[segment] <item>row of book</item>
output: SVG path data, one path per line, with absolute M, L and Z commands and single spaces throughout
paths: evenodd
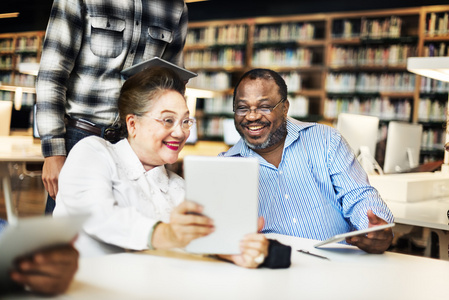
M 337 20 L 334 20 L 332 24 L 332 28 L 331 35 L 333 38 L 348 38 L 359 37 L 360 35 L 360 30 L 361 20 L 359 19 L 341 19 Z
M 418 113 L 418 121 L 425 122 L 442 122 L 446 120 L 447 106 L 447 100 L 444 101 L 427 98 L 423 98 L 419 100 Z
M 268 67 L 272 66 L 283 67 L 307 67 L 312 65 L 313 51 L 307 48 L 300 47 L 298 48 L 289 48 L 285 49 L 273 48 L 255 49 L 252 60 L 252 65 L 256 67 Z
M 205 114 L 221 114 L 232 115 L 233 113 L 233 96 L 231 95 L 226 95 L 225 94 L 212 98 L 204 99 L 204 106 L 203 110 Z
M 11 69 L 13 66 L 13 60 L 11 56 L 9 55 L 5 55 L 7 56 L 0 56 L 0 69 Z
M 193 78 L 189 80 L 187 87 L 218 91 L 225 90 L 232 88 L 231 83 L 231 74 L 223 71 L 217 72 L 206 72 L 200 71 L 202 72 L 198 72 L 198 76 Z
M 402 18 L 395 16 L 371 19 L 366 18 L 356 19 L 346 19 L 334 20 L 332 26 L 332 32 L 331 34 L 333 38 L 350 38 L 357 37 L 369 39 L 388 38 L 397 38 L 401 36 Z
M 14 60 L 12 55 L 3 55 L 1 56 L 0 57 L 0 69 L 12 69 L 14 64 L 13 63 Z M 16 59 L 16 65 L 23 62 L 37 62 L 37 58 L 35 55 L 31 55 L 19 54 Z
M 16 86 L 27 87 L 35 87 L 35 85 L 36 77 L 32 75 L 20 74 L 16 74 L 13 79 L 12 82 L 12 84 Z
M 289 92 L 297 92 L 301 90 L 302 88 L 302 77 L 300 73 L 296 72 L 280 72 L 279 74 L 281 75 L 285 82 L 287 86 Z
M 16 47 L 16 51 L 26 51 L 34 52 L 38 50 L 39 45 L 39 41 L 38 37 L 34 36 L 30 37 L 21 37 L 17 38 Z
M 360 73 L 356 74 L 352 73 L 329 73 L 326 78 L 326 91 L 332 93 L 352 93 L 356 92 L 365 93 L 390 92 L 413 92 L 415 87 L 415 77 L 413 74 L 406 72 L 396 72 L 394 73 Z
M 324 117 L 328 119 L 334 119 L 341 113 L 348 113 L 370 115 L 378 117 L 382 120 L 399 120 L 408 121 L 410 120 L 412 107 L 410 99 L 396 99 L 392 100 L 386 97 L 373 97 L 363 98 L 355 97 L 351 98 L 347 97 L 335 97 L 331 98 L 326 98 L 324 105 Z
M 381 19 L 374 19 L 362 18 L 361 23 L 361 38 L 367 38 L 371 39 L 382 38 L 397 38 L 401 36 L 402 18 L 395 16 L 385 18 Z
M 197 123 L 198 136 L 201 138 L 207 137 L 212 138 L 218 138 L 222 139 L 224 134 L 223 121 L 227 118 L 225 117 L 220 117 L 216 117 L 199 120 Z
M 420 85 L 420 92 L 423 93 L 448 93 L 449 89 L 449 82 L 445 82 L 433 79 L 427 77 L 421 76 Z
M 425 150 L 445 149 L 444 148 L 444 146 L 446 138 L 446 130 L 442 128 L 425 128 L 423 131 L 421 139 L 421 148 Z
M 13 77 L 11 73 L 0 73 L 0 83 L 4 85 L 11 85 L 13 82 Z
M 423 130 L 422 137 L 421 148 L 425 150 L 444 149 L 444 148 L 446 133 L 445 129 L 441 128 L 436 129 L 434 128 L 426 128 Z
M 308 22 L 302 23 L 283 23 L 279 25 L 262 25 L 256 26 L 254 34 L 254 43 L 263 43 L 284 42 L 301 41 L 314 39 L 315 35 L 315 25 Z
M 38 37 L 19 37 L 16 41 L 15 50 L 18 51 L 37 51 L 39 47 L 39 41 Z M 4 39 L 0 39 L 0 51 L 7 52 L 9 52 L 13 50 L 14 46 L 14 39 L 12 38 L 6 38 Z
M 405 65 L 408 57 L 417 56 L 417 48 L 416 46 L 404 44 L 405 45 L 397 44 L 399 45 L 359 47 L 341 46 L 332 46 L 329 53 L 330 57 L 330 64 L 333 66 L 364 66 L 368 65 L 373 66 L 390 66 Z
M 17 74 L 13 77 L 11 73 L 4 73 L 0 74 L 0 80 L 1 84 L 6 85 L 12 85 L 26 87 L 34 87 L 35 85 L 35 81 L 36 77 L 31 75 L 21 74 Z
M 21 105 L 30 107 L 33 106 L 36 101 L 36 95 L 33 93 L 22 93 L 22 96 Z M 15 96 L 15 92 L 0 90 L 0 101 L 16 101 Z
M 229 67 L 243 67 L 245 59 L 245 51 L 240 49 L 236 49 L 228 47 L 220 49 L 209 49 L 201 50 L 187 51 L 184 56 L 184 63 L 187 68 L 206 68 Z
M 428 36 L 448 35 L 449 31 L 448 12 L 436 13 L 432 12 L 426 16 L 426 26 L 425 31 Z
M 443 42 L 439 43 L 431 43 L 427 45 L 424 45 L 423 50 L 423 56 L 425 57 L 444 56 L 449 56 L 448 46 L 447 43 Z
M 189 29 L 186 40 L 186 45 L 193 45 L 197 44 L 206 45 L 224 45 L 245 44 L 247 41 L 247 25 L 243 24 L 236 24 L 238 25 L 216 26 L 210 26 L 202 28 L 195 28 Z M 309 40 L 315 38 L 315 25 L 311 23 L 298 22 L 300 23 L 284 23 L 277 25 L 262 25 L 256 26 L 254 34 L 254 43 L 280 42 L 288 42 L 300 40 Z
M 11 38 L 7 38 L 9 39 L 0 39 L 0 52 L 9 52 L 13 51 L 13 39 Z
M 0 100 L 7 101 L 12 101 L 14 98 L 14 93 L 13 93 L 9 91 L 0 90 Z
M 242 24 L 240 25 L 216 26 L 212 26 L 201 28 L 197 28 L 189 29 L 186 39 L 186 44 L 189 45 L 201 44 L 202 45 L 226 45 L 245 44 L 247 41 L 247 25 Z
M 16 60 L 16 64 L 23 63 L 34 63 L 38 62 L 38 60 L 35 54 L 18 54 Z

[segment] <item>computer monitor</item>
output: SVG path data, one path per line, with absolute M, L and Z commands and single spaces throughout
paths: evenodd
M 384 173 L 392 173 L 405 172 L 419 165 L 419 159 L 421 144 L 421 139 L 423 128 L 421 124 L 413 124 L 401 122 L 397 122 L 391 121 L 388 126 L 384 166 Z
M 357 156 L 361 153 L 361 148 L 364 147 L 368 148 L 370 155 L 374 156 L 377 142 L 378 138 L 379 124 L 379 118 L 372 116 L 343 113 L 338 114 L 337 129 L 342 135 L 346 140 Z
M 353 150 L 364 170 L 369 174 L 374 174 L 378 173 L 382 174 L 381 168 L 376 161 L 374 157 L 375 156 L 376 146 L 378 138 L 379 124 L 379 118 L 372 116 L 343 113 L 338 114 L 337 129 L 347 141 L 349 145 Z
M 6 101 L 0 100 L 0 136 L 8 136 L 10 133 L 11 122 L 12 106 L 12 101 Z

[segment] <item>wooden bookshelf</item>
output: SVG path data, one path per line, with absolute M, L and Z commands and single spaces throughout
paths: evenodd
M 36 63 L 40 61 L 43 40 L 45 33 L 44 31 L 33 31 L 31 32 L 10 33 L 0 34 L 0 100 L 14 101 L 15 94 L 19 89 L 23 96 L 22 101 L 22 106 L 32 106 L 35 101 L 35 76 L 19 72 L 19 64 L 23 62 Z

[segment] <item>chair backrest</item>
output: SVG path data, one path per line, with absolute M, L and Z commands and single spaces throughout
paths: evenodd
M 12 108 L 12 101 L 1 101 L 0 99 L 0 136 L 8 136 L 10 133 L 11 120 Z

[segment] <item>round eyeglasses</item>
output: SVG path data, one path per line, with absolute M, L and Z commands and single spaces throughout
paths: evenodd
M 283 103 L 286 99 L 281 99 L 276 105 L 272 106 L 266 106 L 258 107 L 254 109 L 252 109 L 246 106 L 247 107 L 243 106 L 236 107 L 234 111 L 237 116 L 241 116 L 242 117 L 254 111 L 255 114 L 267 115 L 271 114 L 271 112 L 279 106 L 279 104 Z
M 174 128 L 179 124 L 182 130 L 186 130 L 184 131 L 190 130 L 195 123 L 195 119 L 191 118 L 183 119 L 182 120 L 176 119 L 172 117 L 158 118 L 150 117 L 152 116 L 143 115 L 144 117 L 148 117 L 155 120 L 163 125 L 165 129 L 170 130 Z

